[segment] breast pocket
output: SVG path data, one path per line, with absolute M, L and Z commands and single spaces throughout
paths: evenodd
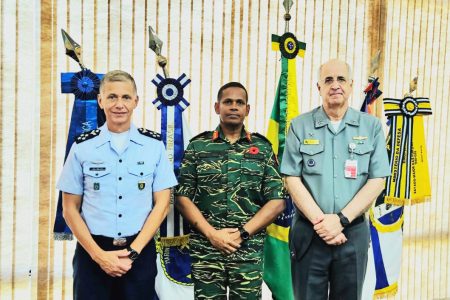
M 242 186 L 250 189 L 257 190 L 261 190 L 262 182 L 264 174 L 264 160 L 265 156 L 261 153 L 259 154 L 255 154 L 245 153 L 241 161 L 241 180 Z
M 321 175 L 323 172 L 323 161 L 324 159 L 323 155 L 324 151 L 324 144 L 313 145 L 309 145 L 303 144 L 300 147 L 300 151 L 302 155 L 303 159 L 303 172 L 307 174 L 312 174 Z
M 358 162 L 358 175 L 368 174 L 369 170 L 369 166 L 371 154 L 373 150 L 373 146 L 368 144 L 357 144 L 355 149 L 354 152 L 354 157 Z
M 135 186 L 139 191 L 144 191 L 150 189 L 151 191 L 151 187 L 153 182 L 153 168 L 148 165 L 131 165 L 133 166 L 128 166 L 128 170 L 129 176 L 131 179 L 131 184 Z
M 111 172 L 111 166 L 104 164 L 100 164 L 88 163 L 83 166 L 83 171 L 85 183 L 85 188 L 88 190 L 99 191 L 104 182 L 108 179 L 109 175 Z
M 222 173 L 221 169 L 223 160 L 222 159 L 222 155 L 219 153 L 199 153 L 199 161 L 197 167 L 197 171 L 198 181 L 202 187 L 206 183 L 210 186 L 217 186 L 221 184 L 222 177 Z

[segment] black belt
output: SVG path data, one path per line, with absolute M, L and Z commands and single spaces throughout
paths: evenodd
M 101 245 L 112 246 L 110 245 L 117 246 L 122 246 L 120 247 L 128 246 L 132 243 L 137 236 L 138 234 L 135 235 L 126 237 L 113 238 L 100 235 L 92 235 L 93 238 L 96 243 L 101 246 Z

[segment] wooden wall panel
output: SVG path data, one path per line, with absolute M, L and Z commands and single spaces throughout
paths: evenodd
M 240 81 L 248 88 L 251 113 L 245 124 L 251 130 L 265 133 L 280 73 L 280 54 L 271 50 L 271 33 L 282 35 L 284 28 L 282 0 L 180 0 L 132 0 L 43 0 L 37 1 L 5 0 L 0 3 L 0 165 L 0 299 L 72 299 L 72 270 L 71 263 L 75 242 L 52 241 L 52 229 L 58 194 L 55 187 L 64 159 L 65 146 L 74 97 L 61 93 L 60 73 L 79 71 L 79 66 L 65 55 L 60 29 L 64 28 L 82 47 L 85 66 L 98 73 L 121 68 L 133 74 L 137 82 L 140 102 L 134 116 L 136 125 L 159 130 L 160 115 L 151 102 L 157 95 L 151 80 L 162 70 L 156 65 L 154 53 L 148 49 L 148 25 L 152 26 L 164 43 L 162 53 L 169 59 L 168 70 L 171 77 L 178 77 L 183 71 L 192 81 L 186 89 L 186 99 L 192 104 L 185 113 L 193 134 L 214 128 L 219 120 L 212 109 L 218 88 L 230 80 Z M 404 246 L 399 293 L 393 299 L 436 299 L 450 297 L 449 206 L 450 183 L 446 177 L 450 166 L 450 125 L 448 121 L 450 88 L 450 53 L 449 2 L 442 0 L 317 0 L 313 1 L 296 1 L 291 11 L 292 18 L 289 27 L 299 40 L 307 43 L 306 57 L 297 59 L 297 75 L 300 111 L 305 112 L 321 104 L 316 87 L 318 66 L 333 56 L 346 60 L 352 65 L 354 76 L 354 89 L 351 106 L 358 108 L 362 100 L 371 58 L 379 48 L 383 51 L 379 73 L 384 97 L 402 97 L 412 77 L 419 76 L 417 95 L 430 97 L 434 115 L 425 119 L 433 194 L 430 202 L 407 208 L 404 229 Z M 381 116 L 381 104 L 377 112 Z

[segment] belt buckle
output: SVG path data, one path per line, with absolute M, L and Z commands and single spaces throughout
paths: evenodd
M 127 242 L 126 238 L 122 237 L 118 238 L 114 238 L 113 241 L 113 245 L 116 246 L 125 246 Z

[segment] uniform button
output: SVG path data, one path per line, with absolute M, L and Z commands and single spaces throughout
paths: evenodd
M 335 173 L 334 178 L 337 178 L 337 175 Z
M 143 173 L 143 172 L 141 172 L 140 174 L 142 177 Z
M 337 159 L 337 156 L 335 154 L 334 159 Z
M 118 179 L 119 181 L 122 180 L 122 177 L 119 177 Z
M 122 196 L 117 197 L 120 199 L 122 199 Z
M 119 163 L 122 163 L 122 159 L 119 159 Z
M 98 176 L 98 173 L 94 174 L 97 176 Z
M 119 231 L 118 236 L 121 236 L 121 232 L 120 233 Z
M 122 214 L 119 214 L 118 217 L 121 218 L 122 216 Z

